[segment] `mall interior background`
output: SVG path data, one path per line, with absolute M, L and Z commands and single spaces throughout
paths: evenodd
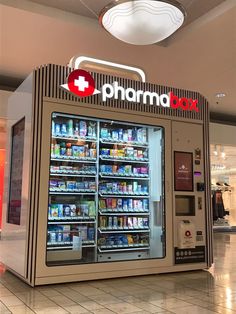
M 199 0 L 187 1 L 181 0 L 185 5 L 187 10 L 196 13 L 191 16 L 192 22 L 163 43 L 155 45 L 139 47 L 125 44 L 113 38 L 101 28 L 95 18 L 91 18 L 91 14 L 84 7 L 82 12 L 73 12 L 68 8 L 62 6 L 59 0 L 54 7 L 46 6 L 54 2 L 40 0 L 24 1 L 10 1 L 0 0 L 1 33 L 0 92 L 0 173 L 3 177 L 2 167 L 5 145 L 5 126 L 7 99 L 12 92 L 27 76 L 36 66 L 49 63 L 62 64 L 67 64 L 73 55 L 85 55 L 136 66 L 145 70 L 149 82 L 197 91 L 203 94 L 209 101 L 212 121 L 221 120 L 225 123 L 235 121 L 236 112 L 235 105 L 236 93 L 235 84 L 235 47 L 236 11 L 235 0 L 215 0 L 203 1 L 199 7 Z M 231 226 L 236 225 L 236 175 L 233 170 L 236 166 L 236 147 L 234 126 L 227 126 L 216 124 L 211 124 L 211 136 L 212 178 L 213 188 L 222 192 L 225 204 L 225 210 L 231 213 L 218 223 L 224 226 Z M 216 94 L 220 92 L 226 93 L 226 98 L 216 98 Z M 89 0 L 90 4 L 95 2 Z

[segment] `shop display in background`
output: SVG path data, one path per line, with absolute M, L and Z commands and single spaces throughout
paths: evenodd
M 214 223 L 214 231 L 235 231 L 234 227 L 236 226 L 236 183 L 236 147 L 232 146 L 223 145 L 217 144 L 211 144 L 211 177 L 212 203 Z

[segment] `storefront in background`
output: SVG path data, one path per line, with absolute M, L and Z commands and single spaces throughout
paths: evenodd
M 214 222 L 213 225 L 214 231 L 234 231 L 236 227 L 236 143 L 234 133 L 235 135 L 235 127 L 221 124 L 211 123 L 210 131 L 211 137 L 211 143 L 210 147 L 211 155 L 211 180 L 212 200 L 213 218 Z
M 212 246 L 210 196 L 208 117 L 208 104 L 204 97 L 195 92 L 156 85 L 106 74 L 75 71 L 68 67 L 53 65 L 38 67 L 9 100 L 8 147 L 7 155 L 10 161 L 8 171 L 10 180 L 6 181 L 7 191 L 4 206 L 4 220 L 2 236 L 2 260 L 10 270 L 32 285 L 167 272 L 182 271 L 207 268 L 212 264 Z M 15 112 L 15 106 L 21 104 L 21 111 Z

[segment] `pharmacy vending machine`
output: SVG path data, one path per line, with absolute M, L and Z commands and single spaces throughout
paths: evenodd
M 208 268 L 212 262 L 212 244 L 209 178 L 208 103 L 199 93 L 146 83 L 135 80 L 56 65 L 47 65 L 36 69 L 10 99 L 8 113 L 8 164 L 6 186 L 8 187 L 4 204 L 1 259 L 11 271 L 33 286 L 45 284 L 95 279 L 192 270 Z

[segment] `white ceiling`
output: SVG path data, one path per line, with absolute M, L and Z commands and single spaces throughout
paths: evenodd
M 34 0 L 30 1 L 24 0 L 0 0 L 0 77 L 24 78 L 31 72 L 34 67 L 47 63 L 66 64 L 73 55 L 86 55 L 116 62 L 138 66 L 144 69 L 150 82 L 199 91 L 209 100 L 211 111 L 236 115 L 236 0 L 181 0 L 186 7 L 189 14 L 188 24 L 162 45 L 142 46 L 133 46 L 120 42 L 113 38 L 100 27 L 93 14 L 85 9 L 78 0 Z M 110 0 L 82 0 L 89 5 L 93 4 L 97 10 Z M 227 96 L 218 102 L 214 95 L 219 92 L 224 92 Z M 43 5 L 45 4 L 54 6 L 54 8 Z

